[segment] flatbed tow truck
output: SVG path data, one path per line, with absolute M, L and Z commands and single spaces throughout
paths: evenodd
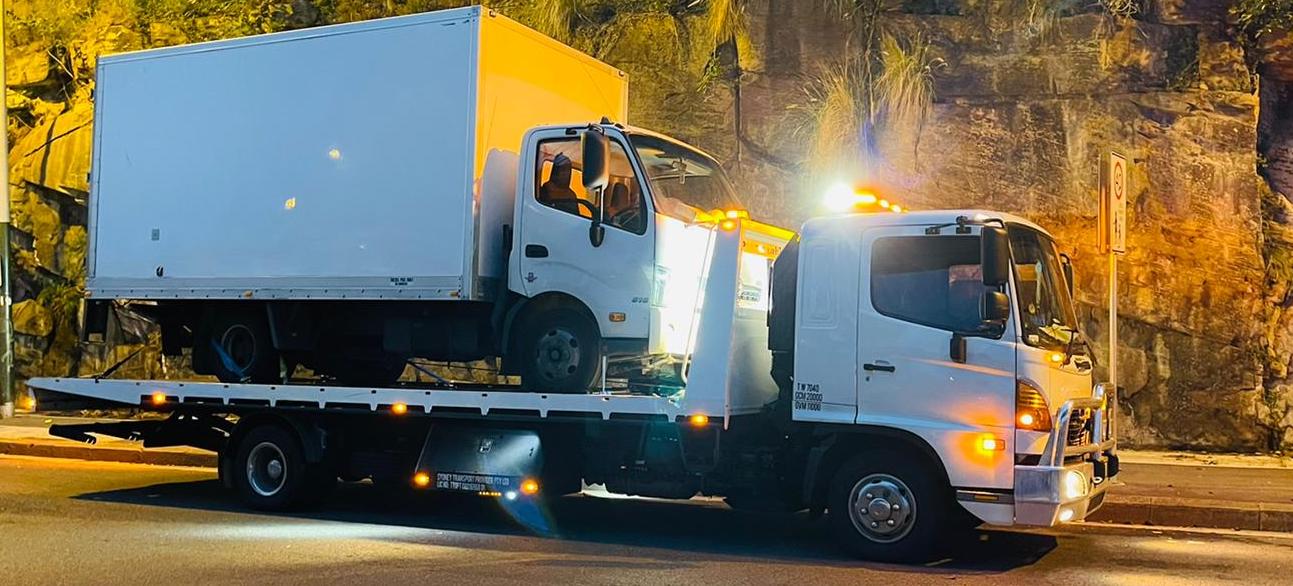
M 167 419 L 51 426 L 52 435 L 88 442 L 97 434 L 142 440 L 146 447 L 189 445 L 218 452 L 221 481 L 254 509 L 279 510 L 311 505 L 341 478 L 429 491 L 469 492 L 504 501 L 557 497 L 600 483 L 610 492 L 673 499 L 721 495 L 734 508 L 826 512 L 842 546 L 865 558 L 898 561 L 926 559 L 956 530 L 981 524 L 1049 526 L 1081 520 L 1100 506 L 1118 471 L 1114 394 L 1091 380 L 1091 364 L 1072 324 L 1071 278 L 1046 231 L 1024 219 L 994 212 L 960 210 L 895 214 L 858 214 L 810 220 L 766 274 L 767 259 L 746 254 L 746 221 L 740 217 L 712 222 L 703 300 L 683 386 L 673 393 L 637 393 L 603 388 L 585 393 L 542 393 L 507 386 L 465 385 L 359 387 L 303 382 L 276 384 L 53 378 L 32 379 L 32 387 L 170 414 Z M 771 282 L 771 301 L 751 299 L 743 281 L 762 271 Z

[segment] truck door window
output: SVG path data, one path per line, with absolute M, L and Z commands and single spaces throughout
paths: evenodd
M 536 200 L 545 205 L 575 215 L 591 219 L 597 204 L 594 197 L 583 188 L 582 177 L 581 143 L 577 137 L 542 141 L 538 148 Z M 640 186 L 624 147 L 616 140 L 611 142 L 610 182 L 603 197 L 605 208 L 602 212 L 604 224 L 637 234 L 644 234 L 646 229 L 646 214 Z
M 873 245 L 871 277 L 871 295 L 873 307 L 883 315 L 943 330 L 965 332 L 976 331 L 982 323 L 979 306 L 985 287 L 982 282 L 980 259 L 980 239 L 976 236 L 913 236 L 880 238 Z

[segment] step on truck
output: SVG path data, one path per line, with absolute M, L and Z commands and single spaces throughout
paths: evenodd
M 742 209 L 720 165 L 706 153 L 665 135 L 626 126 L 628 82 L 623 72 L 479 6 L 101 57 L 97 62 L 85 336 L 102 341 L 121 310 L 141 314 L 159 324 L 164 355 L 189 359 L 193 370 L 227 382 L 282 383 L 301 366 L 341 384 L 384 386 L 399 380 L 410 358 L 459 362 L 490 360 L 537 392 L 578 392 L 610 377 L 678 382 L 697 310 L 704 231 L 691 227 L 700 216 Z M 600 173 L 590 174 L 583 157 L 582 138 L 591 131 L 603 145 Z M 777 249 L 791 233 L 765 225 L 753 238 Z
M 1080 521 L 1100 506 L 1118 471 L 1115 398 L 1109 386 L 1093 383 L 1088 349 L 1077 334 L 1068 266 L 1045 230 L 1021 218 L 988 211 L 848 215 L 810 220 L 773 264 L 753 253 L 748 221 L 741 217 L 697 224 L 709 240 L 697 253 L 704 265 L 703 298 L 683 388 L 671 393 L 609 389 L 596 392 L 540 393 L 478 385 L 357 387 L 320 383 L 271 384 L 92 379 L 33 379 L 29 386 L 164 413 L 166 419 L 51 426 L 53 435 L 88 442 L 97 434 L 142 439 L 146 447 L 189 445 L 216 451 L 221 481 L 253 508 L 271 510 L 306 506 L 345 477 L 424 490 L 476 493 L 508 507 L 580 491 L 583 485 L 603 485 L 613 493 L 675 499 L 711 494 L 738 508 L 825 513 L 841 544 L 862 557 L 881 560 L 918 560 L 934 555 L 939 544 L 976 524 L 1046 526 Z M 771 280 L 771 299 L 748 294 L 760 278 Z

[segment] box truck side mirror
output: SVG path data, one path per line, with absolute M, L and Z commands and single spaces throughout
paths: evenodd
M 981 233 L 981 250 L 982 282 L 989 287 L 1000 287 L 1008 284 L 1010 267 L 1009 246 L 1008 236 L 1004 228 L 993 226 L 983 226 Z
M 609 183 L 610 161 L 610 142 L 600 126 L 592 125 L 582 135 L 581 141 L 583 166 L 582 179 L 586 192 L 593 196 L 596 205 L 591 207 L 592 223 L 589 229 L 589 239 L 592 247 L 599 247 L 604 240 L 605 232 L 602 225 L 603 195 Z
M 609 182 L 610 160 L 610 147 L 609 140 L 600 127 L 592 126 L 583 132 L 581 141 L 582 153 L 582 182 L 587 192 L 600 194 L 607 186 Z

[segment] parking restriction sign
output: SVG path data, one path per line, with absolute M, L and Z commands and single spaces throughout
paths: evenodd
M 1126 253 L 1126 243 L 1127 221 L 1126 208 L 1129 189 L 1128 182 L 1128 162 L 1124 156 L 1116 152 L 1110 152 L 1103 166 L 1101 176 L 1101 211 L 1103 212 L 1101 238 L 1105 250 L 1120 254 Z

